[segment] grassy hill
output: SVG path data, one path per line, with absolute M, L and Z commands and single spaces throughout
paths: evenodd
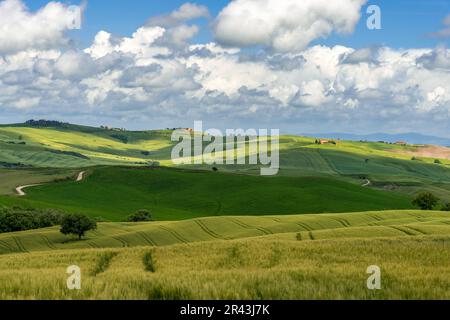
M 237 216 L 211 217 L 172 222 L 168 221 L 144 223 L 100 223 L 98 230 L 89 232 L 86 241 L 71 241 L 70 237 L 61 234 L 58 227 L 14 233 L 0 234 L 0 254 L 5 254 L 17 252 L 25 252 L 90 248 L 112 248 L 146 246 L 164 246 L 197 242 L 224 240 L 231 240 L 265 236 L 269 239 L 281 239 L 309 241 L 323 239 L 356 238 L 396 237 L 429 235 L 438 236 L 450 236 L 450 214 L 445 212 L 433 212 L 411 211 L 401 211 L 366 212 L 360 213 L 271 216 Z
M 133 224 L 103 223 L 98 231 L 90 233 L 87 240 L 80 242 L 71 242 L 54 228 L 0 235 L 0 245 L 4 254 L 0 256 L 0 299 L 231 299 L 450 299 L 448 288 L 450 273 L 448 266 L 450 255 L 450 217 L 447 213 L 406 211 L 402 212 L 374 212 L 330 215 L 204 218 L 188 221 Z M 78 265 L 82 272 L 82 291 L 69 291 L 66 287 L 66 268 L 71 265 Z M 375 264 L 382 268 L 382 290 L 372 291 L 366 289 L 367 267 Z M 30 252 L 25 254 L 12 252 Z
M 437 165 L 432 158 L 410 158 L 418 147 L 364 142 L 340 141 L 336 144 L 318 145 L 313 138 L 286 136 L 280 138 L 280 175 L 272 177 L 261 177 L 257 166 L 218 166 L 219 172 L 213 172 L 210 165 L 174 167 L 169 157 L 174 143 L 170 141 L 171 131 L 151 131 L 135 132 L 48 122 L 0 126 L 0 206 L 62 209 L 68 212 L 78 212 L 113 222 L 103 222 L 81 242 L 61 234 L 58 227 L 21 232 L 0 234 L 0 299 L 449 299 L 450 217 L 449 213 L 405 210 L 385 211 L 391 209 L 411 209 L 411 196 L 421 190 L 430 190 L 444 201 L 450 201 L 450 161 L 443 160 Z M 366 290 L 367 268 L 372 264 L 382 268 L 382 291 Z M 82 269 L 82 291 L 68 291 L 66 268 L 76 264 Z M 124 218 L 138 209 L 149 209 L 158 221 L 146 223 L 123 223 Z M 17 185 L 44 184 L 26 189 L 27 196 L 19 197 L 13 193 Z M 85 172 L 85 179 L 77 182 L 73 180 L 81 170 Z
M 62 169 L 56 168 L 57 169 L 48 168 L 50 169 L 37 168 L 30 168 L 26 169 L 15 170 L 11 169 L 0 169 L 0 195 L 16 195 L 15 187 L 22 185 L 30 185 L 42 183 L 48 183 L 72 179 L 77 175 L 79 171 L 74 169 Z
M 111 130 L 66 124 L 60 127 L 39 127 L 22 124 L 0 126 L 0 167 L 23 170 L 27 167 L 42 168 L 83 168 L 104 165 L 148 166 L 157 162 L 164 166 L 173 166 L 170 155 L 174 143 L 170 141 L 171 131 L 145 131 L 139 132 Z M 410 152 L 416 150 L 416 146 L 400 146 L 381 143 L 341 141 L 336 145 L 317 145 L 314 138 L 291 136 L 281 136 L 280 141 L 280 157 L 281 165 L 280 176 L 322 176 L 341 179 L 361 184 L 364 179 L 370 178 L 373 187 L 384 188 L 409 195 L 423 189 L 429 189 L 450 202 L 450 161 L 442 158 L 440 165 L 433 163 L 435 159 L 418 157 L 413 162 Z M 255 175 L 259 175 L 259 168 L 255 166 L 219 166 L 220 171 Z M 197 166 L 191 165 L 183 168 L 211 170 L 210 166 Z M 8 187 L 13 190 L 15 185 Z
M 101 217 L 110 221 L 122 221 L 130 214 L 140 209 L 149 209 L 157 220 L 176 220 L 207 216 L 288 214 L 361 211 L 411 208 L 410 199 L 404 196 L 364 187 L 347 182 L 325 177 L 265 177 L 205 171 L 198 171 L 162 168 L 158 169 L 117 167 L 92 168 L 83 182 L 68 181 L 27 188 L 27 197 L 0 197 L 0 205 L 10 206 L 17 205 L 41 208 L 58 208 L 70 212 L 81 212 L 94 217 Z

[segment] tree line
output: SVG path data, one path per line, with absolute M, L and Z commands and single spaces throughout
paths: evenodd
M 71 235 L 75 236 L 80 240 L 85 236 L 86 232 L 97 229 L 97 221 L 83 214 L 70 213 L 70 214 L 55 210 L 49 209 L 45 210 L 28 208 L 12 207 L 14 208 L 0 208 L 0 233 L 4 233 L 24 231 L 52 227 L 61 225 L 60 232 L 65 235 Z M 140 222 L 153 221 L 151 213 L 147 210 L 140 210 L 128 216 L 125 221 L 128 222 Z

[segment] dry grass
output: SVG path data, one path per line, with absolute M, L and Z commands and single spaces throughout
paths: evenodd
M 229 242 L 221 241 L 154 248 L 151 253 L 153 272 L 149 272 L 143 260 L 148 262 L 149 248 L 100 249 L 0 256 L 0 298 L 5 299 L 234 299 L 449 299 L 450 269 L 448 262 L 450 258 L 450 237 L 423 236 L 415 238 L 392 238 L 365 240 L 359 239 L 348 240 L 298 241 L 283 237 L 279 239 L 269 238 L 238 240 Z M 67 267 L 74 264 L 80 266 L 82 271 L 82 290 L 70 291 L 65 288 L 67 276 L 65 272 Z M 376 264 L 382 268 L 382 290 L 371 291 L 366 288 L 367 266 Z M 95 274 L 91 272 L 105 256 L 110 258 L 108 267 Z

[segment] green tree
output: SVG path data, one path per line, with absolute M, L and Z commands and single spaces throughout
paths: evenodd
M 418 207 L 422 210 L 433 210 L 434 207 L 438 204 L 439 200 L 439 198 L 438 198 L 431 193 L 429 192 L 424 192 L 419 194 L 413 199 L 412 204 L 417 207 Z
M 87 231 L 97 229 L 97 223 L 93 220 L 84 215 L 80 214 L 71 214 L 65 215 L 62 219 L 61 228 L 60 232 L 65 235 L 73 234 L 77 236 L 80 241 Z
M 441 160 L 437 159 L 433 161 L 435 162 L 433 163 L 438 164 L 442 164 Z
M 133 214 L 128 216 L 127 219 L 128 222 L 144 222 L 153 221 L 153 219 L 151 213 L 147 210 L 138 210 L 137 212 Z
M 450 211 L 450 202 L 446 203 L 442 208 L 442 211 Z
M 37 209 L 26 209 L 18 207 L 6 208 L 0 209 L 0 233 L 23 231 L 42 228 L 59 225 L 63 216 L 63 214 L 59 212 L 51 210 L 42 211 Z

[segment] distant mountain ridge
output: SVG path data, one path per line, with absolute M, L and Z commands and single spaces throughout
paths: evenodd
M 450 138 L 446 138 L 433 136 L 424 135 L 416 133 L 389 134 L 383 133 L 379 133 L 364 135 L 341 133 L 322 133 L 320 134 L 301 134 L 307 136 L 319 136 L 325 138 L 329 138 L 345 140 L 358 141 L 372 141 L 374 142 L 381 141 L 394 143 L 398 141 L 404 141 L 410 144 L 415 144 L 436 145 L 450 147 Z

